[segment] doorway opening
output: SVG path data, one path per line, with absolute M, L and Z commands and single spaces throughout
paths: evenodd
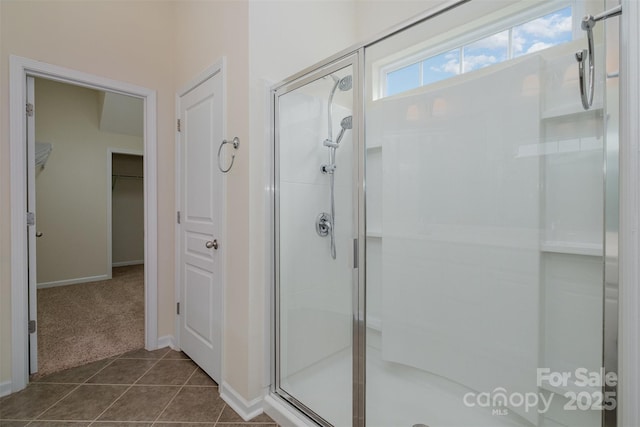
M 35 197 L 28 199 L 36 202 L 29 209 L 35 213 L 36 238 L 33 249 L 37 254 L 30 266 L 30 275 L 35 270 L 37 318 L 36 326 L 37 340 L 31 347 L 30 369 L 31 373 L 41 376 L 144 347 L 144 257 L 143 100 L 133 97 L 35 77 L 34 86 L 33 115 L 36 147 L 47 146 L 49 155 L 45 164 L 36 167 L 34 175 L 28 174 L 29 191 L 34 190 Z
M 158 348 L 157 325 L 157 195 L 156 179 L 157 175 L 156 152 L 156 92 L 149 89 L 16 56 L 10 56 L 10 89 L 11 188 L 12 268 L 12 376 L 11 391 L 18 391 L 27 385 L 31 366 L 37 366 L 37 334 L 37 326 L 32 324 L 36 317 L 36 268 L 30 268 L 30 258 L 35 258 L 37 233 L 43 233 L 41 238 L 50 234 L 40 230 L 35 211 L 30 213 L 28 199 L 36 190 L 29 191 L 29 174 L 33 173 L 35 183 L 35 170 L 27 160 L 33 158 L 35 149 L 28 149 L 27 139 L 30 135 L 35 136 L 35 125 L 29 119 L 29 107 L 25 115 L 25 105 L 29 103 L 29 78 L 39 78 L 59 84 L 66 83 L 78 89 L 94 91 L 95 97 L 100 98 L 99 93 L 126 96 L 142 102 L 141 123 L 142 145 L 134 150 L 139 154 L 143 154 L 144 222 L 143 259 L 144 263 L 142 303 L 144 307 L 142 324 L 144 348 L 151 350 Z M 105 280 L 111 276 L 111 246 L 107 252 L 106 243 L 99 250 L 99 244 L 86 246 L 88 252 L 101 252 L 108 261 L 103 263 Z M 111 178 L 107 176 L 106 164 L 104 160 L 101 167 L 105 170 L 102 178 L 106 180 L 102 189 L 111 188 Z M 52 153 L 45 169 L 49 167 L 58 147 L 52 143 Z M 106 202 L 100 215 L 106 224 L 107 213 Z M 80 215 L 81 220 L 86 220 L 90 216 L 86 211 Z M 32 110 L 37 115 L 37 103 Z M 85 209 L 94 203 L 85 203 Z M 104 147 L 102 157 L 108 152 Z M 91 115 L 84 111 L 86 117 Z

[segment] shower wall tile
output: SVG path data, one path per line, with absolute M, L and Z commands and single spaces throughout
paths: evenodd
M 348 258 L 352 230 L 351 201 L 343 191 L 336 194 L 336 245 L 337 259 L 333 260 L 330 255 L 330 240 L 316 235 L 315 220 L 319 212 L 328 211 L 329 195 L 328 185 L 318 185 L 282 183 L 280 192 L 281 214 L 281 258 L 280 262 L 281 306 L 288 308 L 280 313 L 283 317 L 281 334 L 286 340 L 288 351 L 283 356 L 283 366 L 287 366 L 287 373 L 292 374 L 330 355 L 351 345 L 351 271 Z
M 330 213 L 330 175 L 321 173 L 321 166 L 329 162 L 329 148 L 322 144 L 328 136 L 328 120 L 327 101 L 332 85 L 332 79 L 320 79 L 280 98 L 280 145 L 279 149 L 280 171 L 280 261 L 282 372 L 285 382 L 297 373 L 351 346 L 351 318 L 352 260 L 351 239 L 355 236 L 353 221 L 353 130 L 347 130 L 336 153 L 335 190 L 335 203 L 336 209 L 334 221 L 337 258 L 333 260 L 330 254 L 330 237 L 319 237 L 315 228 L 317 216 L 324 212 Z M 351 102 L 353 93 L 336 91 L 333 104 L 333 140 L 338 137 L 341 119 L 353 113 L 341 105 Z
M 542 365 L 556 372 L 573 372 L 578 366 L 597 372 L 601 364 L 602 332 L 602 311 L 603 307 L 602 282 L 602 257 L 551 253 L 546 253 L 544 257 L 544 326 L 544 359 Z M 571 310 L 570 307 L 579 307 L 579 310 Z
M 448 85 L 384 101 L 378 116 L 368 119 L 382 122 L 382 228 L 382 299 L 382 360 L 405 364 L 452 380 L 474 390 L 489 391 L 502 386 L 513 392 L 535 392 L 540 330 L 540 160 L 539 156 L 519 157 L 520 148 L 540 141 L 540 93 L 526 90 L 527 82 L 540 78 L 541 61 L 535 57 L 490 72 L 485 71 L 450 80 Z M 537 415 L 515 407 L 509 409 L 536 424 Z M 493 88 L 491 97 L 485 96 L 488 88 Z

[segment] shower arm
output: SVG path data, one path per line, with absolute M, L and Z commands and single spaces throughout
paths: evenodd
M 331 75 L 335 81 L 332 89 L 329 96 L 327 109 L 328 117 L 328 140 L 333 142 L 333 135 L 332 118 L 333 114 L 332 113 L 333 99 L 336 91 L 339 85 L 340 81 L 337 77 Z

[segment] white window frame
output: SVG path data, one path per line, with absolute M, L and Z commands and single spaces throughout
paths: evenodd
M 562 1 L 550 1 L 532 6 L 530 1 L 525 1 L 521 10 L 502 17 L 488 25 L 477 24 L 478 27 L 459 35 L 453 35 L 446 43 L 439 43 L 395 61 L 380 66 L 378 73 L 380 85 L 378 100 L 392 95 L 387 95 L 387 75 L 413 64 L 419 64 L 419 78 L 420 84 L 416 88 L 423 86 L 423 62 L 430 58 L 456 49 L 460 50 L 460 74 L 466 73 L 463 69 L 465 47 L 485 38 L 509 30 L 508 60 L 512 59 L 512 32 L 515 27 L 542 17 L 570 6 L 572 7 L 572 40 L 576 40 L 584 37 L 584 33 L 581 29 L 580 25 L 582 17 L 585 13 L 584 2 L 576 0 L 566 0 Z M 451 33 L 461 31 L 455 28 Z

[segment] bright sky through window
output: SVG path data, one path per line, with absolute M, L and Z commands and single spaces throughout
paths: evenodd
M 415 63 L 386 72 L 386 97 L 449 78 L 460 74 L 479 69 L 511 59 L 552 47 L 572 40 L 572 7 L 565 8 L 491 35 L 449 51 L 432 56 Z

